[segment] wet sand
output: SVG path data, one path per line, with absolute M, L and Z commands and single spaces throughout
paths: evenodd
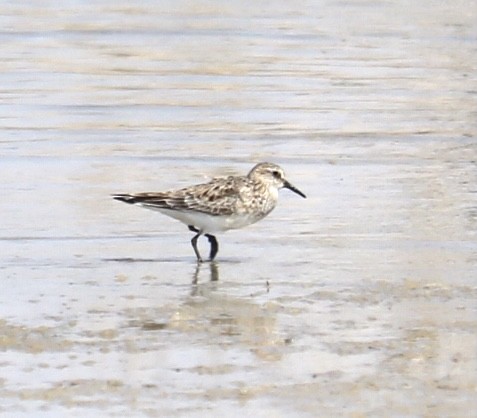
M 0 104 L 2 193 L 0 235 L 0 416 L 83 416 L 426 417 L 474 417 L 477 410 L 477 222 L 476 7 L 469 2 L 326 2 L 280 5 L 199 2 L 130 3 L 100 1 L 91 6 L 68 2 L 60 6 L 8 2 L 0 6 L 3 39 Z M 216 263 L 196 264 L 187 227 L 162 215 L 121 204 L 109 198 L 110 193 L 165 190 L 204 181 L 213 176 L 245 173 L 259 160 L 282 164 L 291 182 L 309 195 L 307 201 L 283 189 L 277 209 L 260 224 L 219 236 L 220 250 Z

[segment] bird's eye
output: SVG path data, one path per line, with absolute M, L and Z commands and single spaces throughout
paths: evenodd
M 272 174 L 275 178 L 280 179 L 281 177 L 281 175 L 279 171 L 274 170 L 273 172 L 272 170 Z

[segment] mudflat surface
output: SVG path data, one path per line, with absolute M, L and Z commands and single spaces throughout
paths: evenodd
M 476 2 L 398 1 L 254 3 L 102 1 L 93 3 L 4 2 L 0 7 L 1 36 L 0 167 L 2 186 L 0 243 L 0 416 L 162 416 L 347 417 L 475 417 L 477 406 L 477 99 Z M 204 181 L 217 175 L 244 174 L 259 160 L 282 164 L 291 182 L 309 195 L 307 200 L 282 189 L 278 206 L 269 217 L 252 227 L 218 236 L 221 248 L 216 263 L 197 266 L 185 226 L 161 215 L 111 200 L 110 193 L 166 190 Z

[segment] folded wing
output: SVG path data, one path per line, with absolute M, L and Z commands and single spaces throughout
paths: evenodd
M 129 194 L 116 194 L 112 196 L 115 199 L 126 203 L 139 205 L 146 208 L 155 209 L 167 209 L 179 211 L 195 211 L 217 216 L 222 215 L 231 215 L 240 199 L 240 189 L 246 184 L 246 178 L 228 177 L 216 179 L 208 183 L 168 192 L 160 192 Z

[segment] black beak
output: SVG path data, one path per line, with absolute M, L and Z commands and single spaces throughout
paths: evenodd
M 283 186 L 283 187 L 288 189 L 294 192 L 304 198 L 307 196 L 298 189 L 290 183 L 289 182 L 285 180 Z

